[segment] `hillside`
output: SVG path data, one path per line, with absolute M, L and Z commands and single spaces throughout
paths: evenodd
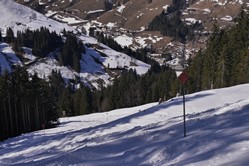
M 103 0 L 95 1 L 85 0 L 81 1 L 77 0 L 69 1 L 45 1 L 47 0 L 40 1 L 36 0 L 32 1 L 20 0 L 15 0 L 20 3 L 36 9 L 37 4 L 45 10 L 41 10 L 47 16 L 56 20 L 67 23 L 81 31 L 88 32 L 90 28 L 97 28 L 97 31 L 103 32 L 108 36 L 110 36 L 121 45 L 129 47 L 135 50 L 139 48 L 147 47 L 153 49 L 153 54 L 150 56 L 161 64 L 165 64 L 168 59 L 164 57 L 165 54 L 170 55 L 173 60 L 167 64 L 171 64 L 178 65 L 178 59 L 182 58 L 178 55 L 182 53 L 183 45 L 172 36 L 164 36 L 158 31 L 148 31 L 147 29 L 149 25 L 156 16 L 166 11 L 173 3 L 173 1 L 153 0 L 117 0 L 113 1 Z M 243 4 L 247 5 L 249 1 L 247 0 L 195 0 L 181 1 L 187 3 L 181 11 L 180 19 L 188 26 L 198 23 L 201 25 L 201 30 L 195 30 L 195 39 L 186 43 L 187 57 L 194 57 L 199 50 L 205 48 L 207 39 L 212 32 L 214 23 L 216 24 L 221 28 L 227 28 L 233 25 L 235 20 L 240 12 L 241 8 Z
M 163 64 L 166 59 L 162 58 L 162 54 L 170 54 L 173 59 L 180 58 L 178 54 L 182 54 L 182 44 L 172 36 L 164 36 L 157 31 L 148 31 L 147 29 L 150 22 L 158 15 L 166 11 L 172 2 L 164 1 L 153 1 L 149 4 L 142 0 L 140 1 L 130 1 L 121 5 L 115 9 L 100 16 L 95 20 L 90 22 L 94 25 L 96 25 L 96 20 L 100 31 L 103 31 L 111 36 L 118 41 L 119 37 L 126 37 L 129 42 L 128 46 L 134 48 L 146 47 L 153 48 L 156 54 L 155 56 L 160 58 L 155 58 L 159 63 Z M 195 38 L 188 41 L 186 45 L 187 52 L 187 57 L 192 57 L 201 49 L 205 48 L 207 39 L 212 32 L 214 23 L 223 29 L 233 26 L 237 17 L 241 10 L 242 5 L 247 3 L 247 1 L 239 1 L 235 0 L 229 1 L 200 1 L 187 1 L 186 7 L 181 10 L 180 20 L 184 22 L 186 25 L 191 26 L 198 22 L 201 25 L 199 30 L 194 30 Z M 165 32 L 170 26 L 164 29 Z M 173 28 L 177 29 L 180 27 L 175 27 Z
M 119 4 L 124 1 L 122 0 L 70 0 L 63 0 L 65 1 L 57 0 L 52 0 L 54 1 L 48 0 L 14 0 L 19 3 L 27 6 L 58 20 L 64 21 L 66 22 L 70 20 L 74 20 L 73 24 L 77 24 L 84 23 L 86 19 L 87 20 L 95 18 L 104 13 L 112 8 L 112 6 L 114 7 L 118 4 Z
M 198 21 L 202 22 L 204 29 L 204 31 L 211 31 L 214 23 L 217 23 L 220 27 L 224 28 L 233 25 L 234 21 L 234 20 L 238 15 L 240 13 L 241 7 L 243 4 L 247 4 L 249 2 L 246 0 L 229 0 L 231 1 L 223 0 L 209 0 L 205 1 L 195 1 L 197 2 L 191 4 L 184 10 L 183 14 L 183 18 L 186 22 L 190 24 L 196 21 Z
M 248 95 L 249 84 L 245 84 L 228 88 L 212 90 L 191 94 L 186 96 L 187 127 L 187 137 L 183 138 L 182 109 L 182 97 L 177 97 L 158 105 L 154 103 L 132 108 L 121 109 L 108 112 L 76 117 L 60 119 L 61 125 L 55 129 L 43 130 L 22 135 L 18 137 L 10 139 L 0 143 L 0 161 L 1 165 L 166 165 L 249 165 L 248 152 L 249 129 L 248 124 L 248 108 L 249 104 Z
M 171 1 L 159 0 L 155 0 L 150 2 L 145 0 L 131 0 L 112 10 L 105 13 L 98 18 L 96 20 L 104 24 L 113 23 L 120 27 L 131 30 L 142 30 L 147 27 L 148 23 L 156 16 L 158 15 L 164 10 L 165 6 L 166 6 L 170 5 Z
M 165 10 L 171 5 L 172 1 L 154 0 L 149 1 L 147 0 L 125 0 L 127 1 L 121 0 L 110 1 L 104 0 L 97 1 L 85 0 L 81 1 L 77 0 L 69 1 L 70 0 L 60 1 L 56 0 L 52 1 L 42 0 L 34 0 L 30 1 L 24 0 L 16 0 L 17 2 L 28 6 L 37 10 L 37 6 L 41 6 L 44 10 L 42 12 L 55 19 L 67 22 L 66 20 L 74 20 L 76 24 L 82 23 L 96 19 L 98 21 L 104 24 L 108 24 L 110 22 L 117 24 L 117 26 L 127 29 L 132 30 L 139 30 L 143 28 L 146 28 L 153 18 L 158 15 Z M 248 0 L 229 0 L 231 1 L 223 0 L 208 0 L 206 1 L 198 0 L 187 1 L 187 6 L 183 13 L 183 19 L 190 23 L 195 20 L 197 21 L 199 20 L 203 22 L 205 28 L 210 28 L 214 20 L 218 21 L 221 26 L 229 25 L 233 19 L 233 18 L 237 16 L 243 3 L 248 3 Z M 112 7 L 112 10 L 106 10 L 106 6 L 109 2 Z M 73 23 L 69 21 L 68 23 Z
M 4 0 L 0 2 L 0 14 L 6 16 L 0 18 L 0 28 L 4 37 L 8 27 L 12 28 L 15 34 L 19 31 L 24 31 L 27 29 L 32 30 L 36 30 L 42 27 L 48 28 L 51 32 L 54 31 L 58 34 L 62 35 L 63 29 L 77 34 L 78 40 L 82 41 L 86 46 L 86 53 L 82 53 L 82 59 L 80 60 L 81 68 L 80 72 L 76 72 L 66 66 L 60 66 L 56 58 L 58 51 L 56 50 L 47 57 L 40 59 L 35 55 L 32 54 L 32 48 L 24 48 L 24 53 L 21 57 L 17 57 L 14 52 L 11 45 L 4 43 L 3 42 L 0 56 L 1 60 L 1 71 L 3 74 L 5 69 L 11 72 L 11 68 L 16 65 L 23 66 L 28 63 L 31 63 L 26 70 L 33 75 L 36 73 L 40 78 L 47 79 L 51 75 L 52 71 L 60 72 L 66 83 L 69 83 L 70 80 L 79 80 L 86 85 L 97 89 L 102 86 L 107 86 L 111 84 L 113 79 L 119 74 L 114 71 L 107 71 L 107 68 L 131 69 L 135 69 L 138 74 L 145 74 L 151 66 L 122 53 L 118 52 L 100 43 L 94 38 L 85 35 L 80 33 L 75 29 L 66 24 L 55 21 L 29 8 L 19 4 L 11 0 Z M 18 59 L 14 62 L 9 58 Z
M 8 27 L 12 28 L 15 32 L 19 30 L 20 31 L 22 31 L 26 29 L 34 30 L 39 28 L 43 26 L 45 26 L 51 30 L 51 31 L 55 31 L 59 34 L 63 28 L 64 29 L 68 31 L 73 31 L 74 29 L 65 24 L 60 23 L 48 18 L 41 14 L 29 8 L 22 5 L 20 5 L 16 3 L 12 0 L 2 0 L 0 3 L 0 9 L 1 7 L 0 14 L 5 16 L 1 18 L 1 25 L 0 27 L 3 35 L 5 34 L 6 30 Z

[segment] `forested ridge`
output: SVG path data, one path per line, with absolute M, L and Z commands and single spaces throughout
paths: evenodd
M 118 108 L 134 106 L 157 101 L 160 97 L 166 100 L 175 96 L 180 90 L 180 84 L 176 77 L 175 71 L 165 66 L 160 66 L 154 62 L 147 59 L 146 55 L 146 51 L 133 52 L 127 48 L 123 49 L 110 39 L 100 36 L 99 40 L 106 40 L 110 47 L 114 47 L 120 51 L 127 52 L 130 56 L 139 57 L 153 64 L 149 72 L 141 76 L 132 70 L 123 70 L 121 75 L 115 79 L 112 86 L 104 87 L 100 90 L 90 89 L 82 84 L 78 90 L 69 84 L 66 86 L 60 73 L 53 71 L 48 82 L 40 79 L 35 75 L 31 77 L 24 68 L 14 68 L 12 73 L 6 73 L 0 77 L 0 95 L 1 99 L 0 104 L 0 141 L 23 133 L 50 127 L 55 125 L 59 116 L 64 112 L 68 116 L 72 116 L 106 111 Z M 249 44 L 249 14 L 242 9 L 240 14 L 236 20 L 237 24 L 229 29 L 221 29 L 214 25 L 214 29 L 209 39 L 205 50 L 200 50 L 194 58 L 189 60 L 189 65 L 186 69 L 189 75 L 189 79 L 186 85 L 186 92 L 190 93 L 213 88 L 220 88 L 249 82 L 249 52 L 248 48 Z M 42 58 L 55 49 L 59 54 L 57 58 L 61 65 L 70 65 L 75 71 L 79 71 L 79 67 L 80 54 L 85 51 L 85 45 L 77 40 L 77 39 L 71 32 L 63 36 L 66 42 L 63 42 L 62 37 L 46 30 L 46 27 L 36 31 L 19 32 L 17 37 L 13 37 L 13 31 L 9 29 L 6 37 L 2 38 L 0 34 L 1 41 L 10 43 L 17 54 L 21 54 L 23 46 L 33 48 L 33 53 L 38 57 Z M 50 44 L 51 37 L 58 42 Z M 39 33 L 44 33 L 42 38 L 34 37 L 42 35 Z

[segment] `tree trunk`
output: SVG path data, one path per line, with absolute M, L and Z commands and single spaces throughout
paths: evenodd
M 22 131 L 26 131 L 25 117 L 24 112 L 24 105 L 25 101 L 21 102 L 21 108 L 22 112 L 21 110 L 22 114 L 22 117 L 23 129 Z
M 15 119 L 16 123 L 15 121 L 16 127 L 16 133 L 19 133 L 18 123 L 18 119 L 17 106 L 17 98 L 15 98 Z
M 10 123 L 10 127 L 11 135 L 12 137 L 14 133 L 13 130 L 13 122 L 12 117 L 11 104 L 10 99 L 10 95 L 8 92 L 8 103 L 9 109 Z
M 26 128 L 25 130 L 27 131 L 30 131 L 28 121 L 28 111 L 27 107 L 28 103 L 27 105 L 28 102 L 25 98 L 24 108 L 24 112 L 25 118 L 24 116 Z
M 28 130 L 31 131 L 31 124 L 30 113 L 30 109 L 29 102 L 27 106 L 28 108 L 27 107 L 28 115 Z
M 38 99 L 36 99 L 36 129 L 40 129 L 39 115 L 38 103 Z
M 8 131 L 7 135 L 8 135 L 9 138 L 9 128 L 8 124 L 7 111 L 5 101 L 3 102 L 4 106 L 4 113 L 6 126 L 4 127 L 6 127 L 6 131 Z

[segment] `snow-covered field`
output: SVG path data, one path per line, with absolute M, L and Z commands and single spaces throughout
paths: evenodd
M 203 165 L 249 165 L 249 159 L 249 84 L 245 84 L 228 88 L 207 91 L 186 95 L 187 131 L 187 137 L 183 138 L 182 107 L 182 97 L 177 97 L 158 105 L 157 103 L 153 103 L 137 107 L 121 109 L 108 112 L 68 118 L 64 118 L 60 119 L 61 125 L 53 129 L 39 131 L 22 135 L 18 137 L 10 139 L 0 143 L 0 165 L 81 165 L 88 166 L 111 165 L 115 166 L 120 165 L 127 165 L 131 166 L 142 165 L 151 165 L 155 166 L 170 165 L 194 165 L 198 166 Z

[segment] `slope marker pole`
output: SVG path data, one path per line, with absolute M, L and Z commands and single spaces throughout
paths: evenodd
M 185 113 L 186 115 L 185 110 L 185 84 L 183 84 L 183 114 L 184 128 L 184 137 L 186 137 L 186 116 Z

